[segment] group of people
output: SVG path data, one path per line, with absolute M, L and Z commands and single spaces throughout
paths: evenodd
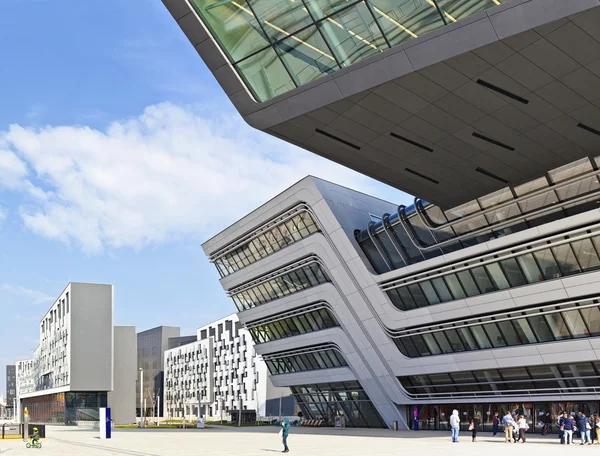
M 526 444 L 526 431 L 530 428 L 523 414 L 515 417 L 508 412 L 502 419 L 502 423 L 504 427 L 505 435 L 505 442 L 510 443 L 516 443 L 520 441 Z M 499 413 L 495 412 L 493 420 L 493 434 L 494 436 L 498 433 L 499 419 Z
M 561 413 L 557 423 L 560 429 L 559 436 L 561 444 L 573 444 L 573 437 L 578 436 L 581 438 L 580 445 L 586 445 L 599 444 L 600 434 L 600 419 L 597 414 L 593 414 L 590 419 L 581 410 L 576 416 L 572 416 L 565 412 Z M 530 429 L 526 419 L 523 415 L 513 415 L 508 411 L 504 417 L 500 418 L 499 413 L 495 412 L 492 418 L 492 425 L 493 435 L 496 436 L 499 431 L 500 425 L 503 425 L 506 443 L 515 443 L 519 442 L 526 443 L 526 432 Z M 450 420 L 450 425 L 452 433 L 452 443 L 458 443 L 460 427 L 460 418 L 457 410 L 453 410 Z M 469 425 L 469 429 L 472 433 L 472 442 L 476 441 L 477 434 L 481 424 L 481 419 L 479 414 L 475 414 Z M 551 426 L 551 418 L 549 413 L 543 421 L 542 435 L 550 432 Z
M 593 414 L 590 420 L 581 410 L 576 416 L 570 416 L 566 411 L 558 418 L 560 444 L 573 444 L 573 435 L 580 435 L 580 445 L 593 445 L 595 440 L 598 445 L 598 432 L 597 430 L 600 426 L 600 421 L 598 418 L 597 414 Z

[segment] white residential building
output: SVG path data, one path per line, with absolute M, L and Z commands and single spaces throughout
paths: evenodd
M 98 408 L 112 406 L 114 422 L 135 422 L 135 392 L 136 364 L 130 363 L 115 364 L 115 350 L 122 354 L 118 359 L 135 359 L 137 349 L 135 342 L 135 327 L 113 327 L 113 285 L 70 283 L 43 317 L 39 326 L 40 342 L 34 353 L 34 359 L 17 362 L 17 391 L 18 413 L 20 417 L 27 406 L 31 422 L 70 424 L 80 421 L 93 421 L 98 419 Z M 120 400 L 108 403 L 108 394 L 112 390 Z M 116 346 L 115 331 L 124 336 L 117 339 L 127 342 Z M 126 397 L 120 393 L 121 386 L 132 393 Z M 123 378 L 129 378 L 134 387 L 128 389 Z M 113 376 L 115 371 L 119 372 L 119 381 L 115 382 Z M 131 356 L 126 355 L 130 350 Z
M 289 388 L 275 388 L 271 383 L 266 365 L 256 353 L 252 339 L 248 331 L 241 327 L 236 314 L 232 314 L 197 330 L 197 341 L 169 350 L 165 352 L 165 385 L 164 400 L 166 417 L 197 416 L 199 406 L 201 415 L 208 419 L 230 419 L 232 414 L 240 410 L 240 397 L 242 410 L 249 411 L 241 414 L 248 420 L 271 415 L 279 415 L 282 398 L 291 399 Z

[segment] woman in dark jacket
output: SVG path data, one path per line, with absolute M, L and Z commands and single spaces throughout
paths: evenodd
M 594 413 L 590 419 L 591 423 L 591 427 L 590 434 L 592 445 L 598 439 L 597 436 L 597 429 L 598 417 L 596 413 Z
M 565 433 L 565 435 L 564 440 L 565 444 L 573 444 L 573 433 L 575 426 L 574 419 L 570 416 L 567 417 L 567 418 L 563 420 L 563 425 Z
M 477 433 L 479 429 L 480 425 L 480 415 L 476 414 L 473 419 L 472 422 L 473 429 L 472 430 L 472 442 L 475 442 L 476 440 Z

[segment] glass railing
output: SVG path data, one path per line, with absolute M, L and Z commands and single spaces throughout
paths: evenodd
M 318 331 L 339 326 L 337 320 L 324 302 L 313 306 L 309 306 L 295 311 L 271 318 L 267 321 L 255 323 L 248 323 L 246 326 L 256 344 L 259 344 L 294 336 Z
M 499 5 L 508 0 L 368 0 L 362 1 L 326 0 L 190 0 L 194 8 L 257 101 L 263 102 L 391 48 L 486 9 Z
M 411 399 L 417 399 L 469 398 L 476 397 L 499 396 L 526 396 L 541 395 L 558 396 L 578 394 L 597 394 L 600 389 L 600 361 L 578 363 L 516 367 L 497 369 L 464 371 L 397 377 Z
M 401 279 L 382 285 L 382 289 L 387 293 L 394 306 L 404 311 L 498 291 L 600 269 L 600 230 L 597 226 L 592 233 L 585 229 L 566 235 L 495 254 L 484 256 L 458 264 L 454 264 L 407 279 Z
M 441 322 L 435 325 L 410 328 L 397 332 L 392 337 L 399 350 L 406 356 L 412 358 L 436 355 L 551 342 L 583 338 L 596 337 L 600 335 L 600 299 L 588 299 L 590 300 L 563 302 L 523 309 L 515 309 L 508 312 L 500 312 L 479 317 L 450 322 Z
M 448 210 L 443 210 L 437 206 L 418 199 L 410 207 L 400 206 L 395 214 L 384 214 L 382 222 L 374 223 L 362 231 L 357 230 L 355 234 L 357 240 L 376 272 L 383 273 L 458 250 L 599 207 L 600 188 L 599 171 L 600 156 L 592 160 L 585 158 L 550 171 L 547 176 L 539 178 L 516 187 L 508 187 Z
M 260 279 L 254 281 L 250 284 L 241 286 L 228 292 L 240 312 L 262 305 L 266 303 L 315 286 L 329 282 L 331 281 L 320 264 L 315 261 L 305 263 L 267 276 L 264 280 Z

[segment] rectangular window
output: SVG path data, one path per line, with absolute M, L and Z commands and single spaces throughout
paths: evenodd
M 454 299 L 458 299 L 465 298 L 466 295 L 459 281 L 455 274 L 450 274 L 443 277 L 444 280 L 452 294 Z
M 534 283 L 543 280 L 543 277 L 541 272 L 533 255 L 531 254 L 525 254 L 516 258 L 523 272 L 528 283 Z
M 589 337 L 589 332 L 580 312 L 578 309 L 562 313 L 566 323 L 573 337 Z
M 430 280 L 435 290 L 443 303 L 454 300 L 446 284 L 442 278 L 438 277 Z
M 487 273 L 485 268 L 481 266 L 472 269 L 471 271 L 477 285 L 481 292 L 481 293 L 485 293 L 494 292 L 495 288 Z
M 440 303 L 440 300 L 435 291 L 430 281 L 426 280 L 419 283 L 423 292 L 428 303 L 431 305 Z
M 468 270 L 466 270 L 457 273 L 459 279 L 468 297 L 469 296 L 475 296 L 481 294 L 473 278 Z
M 589 271 L 597 269 L 600 267 L 600 260 L 592 242 L 590 239 L 586 239 L 578 241 L 572 242 L 571 245 L 574 251 L 580 265 L 583 271 Z
M 516 287 L 521 286 L 527 284 L 527 282 L 523 276 L 519 267 L 515 259 L 513 258 L 500 261 L 500 264 L 506 275 L 511 287 Z
M 550 314 L 545 315 L 548 325 L 552 332 L 555 340 L 559 340 L 570 339 L 571 335 L 565 322 L 562 317 L 560 313 L 554 313 Z
M 584 321 L 588 328 L 591 336 L 596 336 L 600 335 L 600 307 L 589 307 L 584 309 L 579 309 Z
M 493 347 L 487 336 L 485 332 L 481 326 L 473 326 L 469 328 L 476 342 L 477 342 L 478 348 L 484 349 L 488 349 Z
M 580 268 L 575 257 L 573 250 L 569 244 L 564 244 L 551 249 L 554 254 L 561 272 L 565 276 L 581 272 Z
M 505 347 L 507 344 L 495 323 L 484 324 L 483 327 L 488 336 L 490 341 L 494 348 Z
M 492 263 L 485 266 L 486 269 L 495 286 L 495 289 L 500 290 L 506 289 L 510 287 L 505 275 L 498 263 Z
M 531 325 L 531 327 L 540 342 L 549 342 L 555 340 L 552 332 L 548 325 L 546 319 L 541 315 L 531 315 L 533 316 L 528 316 L 527 320 Z

